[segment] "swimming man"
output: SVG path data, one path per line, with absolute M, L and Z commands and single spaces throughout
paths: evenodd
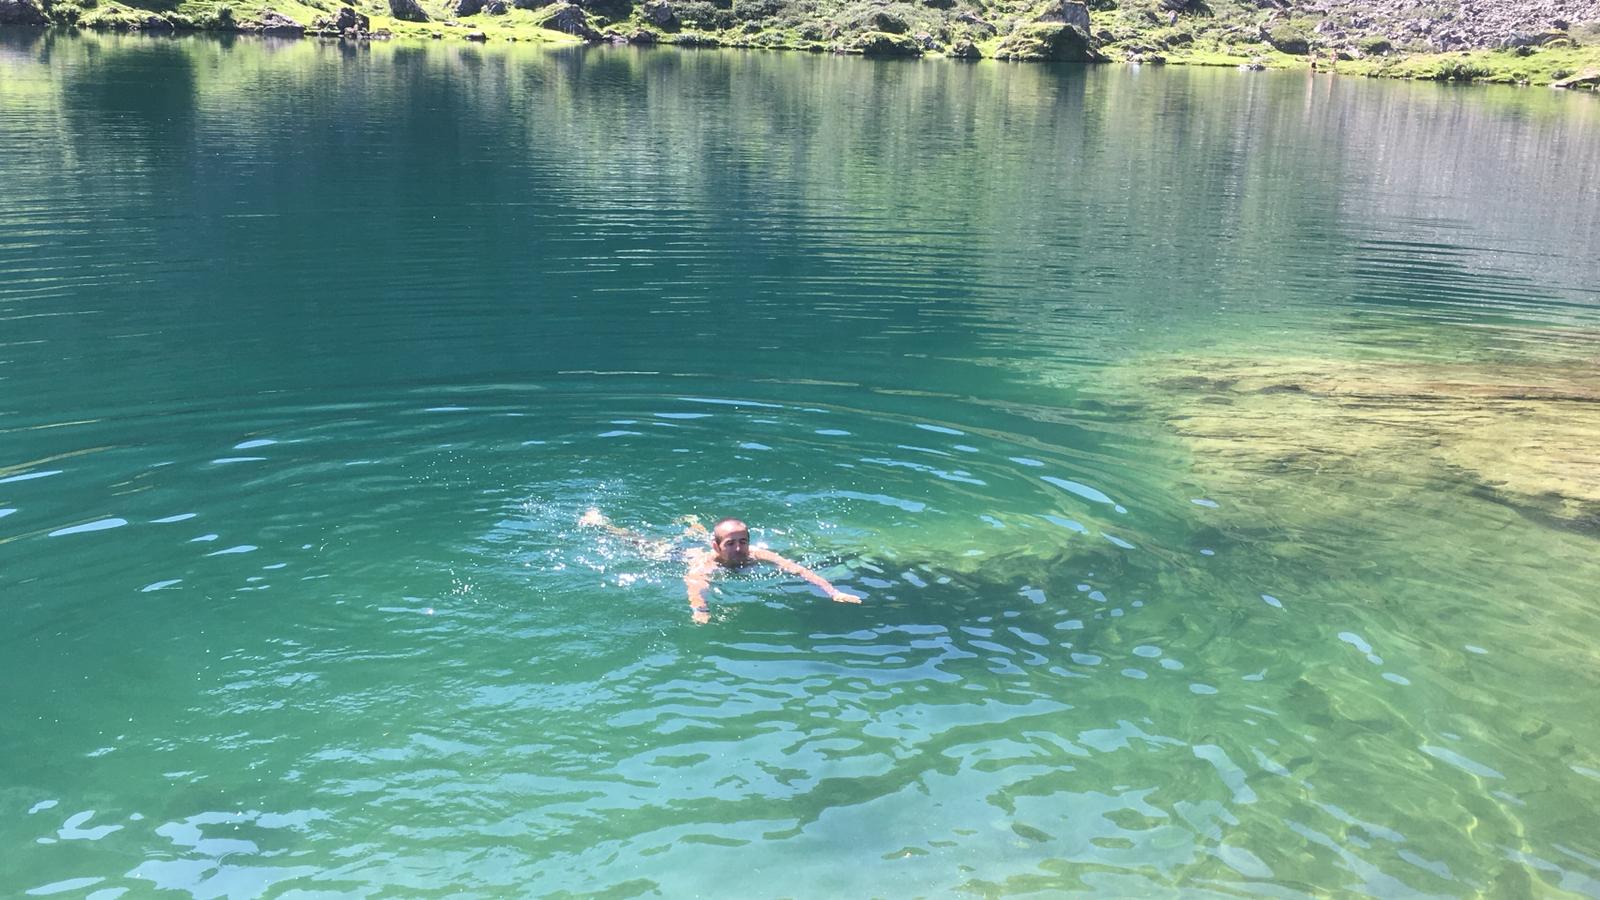
M 709 533 L 693 516 L 684 520 L 689 526 L 687 534 L 710 537 L 710 548 L 694 548 L 686 555 L 688 569 L 684 578 L 693 621 L 700 625 L 710 621 L 709 607 L 703 593 L 709 588 L 711 576 L 720 569 L 737 570 L 753 561 L 770 564 L 789 574 L 797 576 L 822 590 L 835 602 L 860 603 L 860 597 L 837 589 L 829 582 L 813 571 L 762 546 L 751 547 L 748 527 L 740 520 L 733 518 L 721 519 Z M 643 543 L 654 543 L 640 535 L 617 527 L 596 509 L 590 509 L 579 520 L 580 525 L 602 528 L 613 534 Z

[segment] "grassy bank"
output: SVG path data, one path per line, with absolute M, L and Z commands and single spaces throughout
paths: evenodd
M 1142 57 L 1145 61 L 1179 65 L 1242 67 L 1257 65 L 1267 69 L 1311 69 L 1314 62 L 1318 71 L 1357 76 L 1460 82 L 1543 86 L 1589 72 L 1600 72 L 1600 47 L 1533 48 L 1523 55 L 1514 50 L 1483 50 L 1438 54 L 1389 54 L 1357 59 L 1343 59 L 1286 54 L 1265 46 L 1254 48 L 1189 48 Z M 1139 61 L 1141 57 L 1130 54 L 1118 54 L 1113 57 Z

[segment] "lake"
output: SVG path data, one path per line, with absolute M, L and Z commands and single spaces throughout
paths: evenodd
M 0 676 L 0 894 L 70 896 L 679 896 L 1146 895 L 1600 897 L 1600 254 L 1600 104 L 1560 92 L 1198 69 L 891 62 L 791 53 L 160 39 L 0 31 Z M 768 570 L 719 579 L 706 626 L 690 622 L 682 580 L 686 516 L 745 518 L 755 538 L 864 598 L 851 607 Z M 589 507 L 673 549 L 662 554 L 576 522 Z

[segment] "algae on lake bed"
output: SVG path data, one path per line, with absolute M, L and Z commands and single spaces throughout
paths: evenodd
M 1275 484 L 1302 491 L 1299 476 L 1398 484 L 1455 479 L 1524 513 L 1580 529 L 1600 528 L 1600 459 L 1592 450 L 1600 440 L 1600 370 L 1593 362 L 1537 366 L 1376 362 L 1304 357 L 1267 358 L 1181 357 L 1143 361 L 1136 369 L 1153 407 L 1193 453 L 1196 475 L 1254 491 Z M 1289 475 L 1293 484 L 1270 480 Z

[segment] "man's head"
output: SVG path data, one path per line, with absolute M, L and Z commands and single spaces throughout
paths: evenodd
M 717 560 L 724 565 L 732 567 L 740 566 L 748 560 L 749 552 L 749 531 L 744 522 L 734 518 L 724 518 L 716 523 L 712 532 L 712 547 Z

